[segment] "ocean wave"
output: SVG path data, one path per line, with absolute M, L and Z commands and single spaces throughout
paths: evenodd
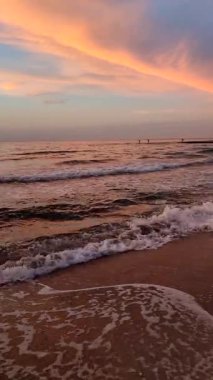
M 33 257 L 24 257 L 17 261 L 13 262 L 8 261 L 0 267 L 0 284 L 5 284 L 10 282 L 25 281 L 46 274 L 50 273 L 58 269 L 66 268 L 73 265 L 87 262 L 102 257 L 133 250 L 155 249 L 175 239 L 193 232 L 204 231 L 213 231 L 213 202 L 208 202 L 203 204 L 185 208 L 172 207 L 166 206 L 163 212 L 158 215 L 155 214 L 149 217 L 135 218 L 126 223 L 126 228 L 120 232 L 118 227 L 117 237 L 89 243 L 79 248 L 52 252 L 45 255 L 38 254 Z
M 24 152 L 16 154 L 17 155 L 26 156 L 41 155 L 58 154 L 76 153 L 79 151 L 77 150 L 42 150 L 44 151 L 40 151 Z
M 5 176 L 0 176 L 0 184 L 13 183 L 24 183 L 45 182 L 58 181 L 76 179 L 83 179 L 93 177 L 114 176 L 130 174 L 140 174 L 154 172 L 169 170 L 192 166 L 204 165 L 211 164 L 212 160 L 198 161 L 193 161 L 182 163 L 172 163 L 170 162 L 166 163 L 146 164 L 148 165 L 138 166 L 132 165 L 103 168 L 95 168 L 87 170 L 80 170 L 62 171 L 50 172 L 38 174 L 31 175 Z
M 56 164 L 60 166 L 63 165 L 72 165 L 70 166 L 78 165 L 82 164 L 82 165 L 86 164 L 101 163 L 106 163 L 114 160 L 110 159 L 74 159 L 72 160 L 68 160 L 62 161 Z
M 91 201 L 86 205 L 82 203 L 71 202 L 67 203 L 50 203 L 50 204 L 19 208 L 8 208 L 6 207 L 0 208 L 0 222 L 7 222 L 13 220 L 19 220 L 40 219 L 53 221 L 74 220 L 81 220 L 85 218 L 103 216 L 103 215 L 112 211 L 118 210 L 124 207 L 141 204 L 153 204 L 157 205 L 163 201 L 167 204 L 188 204 L 193 202 L 196 197 L 195 189 L 192 188 L 187 190 L 173 190 L 149 192 L 137 192 L 126 197 L 119 197 L 107 199 L 101 202 L 93 202 Z M 200 200 L 200 189 L 197 196 Z
M 16 157 L 12 158 L 8 157 L 10 158 L 2 158 L 1 157 L 0 162 L 20 161 L 33 160 L 37 159 L 35 158 L 37 157 L 26 157 L 28 158 L 24 157 Z
M 24 220 L 32 219 L 57 220 L 80 220 L 93 215 L 97 215 L 100 213 L 106 212 L 111 210 L 115 202 L 109 203 L 99 203 L 86 207 L 80 204 L 65 204 L 61 203 L 57 204 L 51 204 L 43 206 L 35 206 L 21 209 L 0 208 L 0 221 L 7 221 L 15 219 L 19 219 Z M 124 205 L 133 204 L 130 200 L 121 200 L 120 205 Z
M 202 148 L 204 149 L 197 151 L 200 153 L 213 153 L 213 148 L 211 147 L 209 148 Z
M 180 159 L 187 158 L 191 159 L 196 158 L 194 159 L 199 158 L 205 157 L 205 155 L 200 153 L 195 153 L 179 152 L 168 153 L 170 152 L 166 153 L 165 152 L 165 157 L 166 155 L 169 159 L 170 158 Z

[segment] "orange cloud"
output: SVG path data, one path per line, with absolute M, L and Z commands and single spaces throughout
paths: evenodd
M 9 81 L 4 81 L 6 80 L 2 81 L 2 83 L 0 80 L 0 90 L 1 90 L 7 93 L 10 92 L 8 93 L 12 92 L 16 92 L 15 91 L 17 88 L 17 83 L 16 83 Z
M 135 94 L 141 94 L 141 92 L 154 92 L 171 91 L 176 88 L 171 84 L 161 80 L 161 78 L 149 77 L 148 81 L 146 76 L 129 73 L 121 73 L 112 72 L 95 74 L 93 73 L 84 73 L 77 75 L 70 75 L 69 71 L 64 69 L 64 73 L 55 77 L 53 76 L 35 76 L 18 72 L 5 70 L 0 70 L 0 92 L 9 95 L 23 96 L 28 95 L 28 96 L 41 95 L 47 93 L 63 93 L 64 95 L 70 93 L 81 93 L 90 89 L 103 90 L 111 92 L 120 93 L 128 95 L 130 93 Z
M 138 91 L 149 88 L 148 82 L 152 91 L 157 86 L 163 89 L 175 88 L 167 83 L 170 82 L 213 93 L 213 80 L 202 73 L 202 70 L 198 69 L 192 65 L 190 46 L 191 41 L 183 38 L 176 41 L 174 45 L 166 47 L 162 51 L 156 48 L 149 52 L 149 38 L 141 51 L 130 47 L 135 44 L 134 27 L 141 23 L 141 36 L 151 29 L 151 36 L 155 31 L 155 27 L 149 19 L 145 8 L 146 2 L 134 0 L 131 2 L 106 0 L 79 0 L 75 2 L 52 0 L 0 0 L 0 20 L 9 25 L 16 28 L 21 28 L 20 36 L 16 36 L 14 43 L 23 44 L 28 48 L 62 56 L 65 60 L 64 70 L 69 73 L 69 63 L 74 63 L 75 67 L 79 65 L 82 72 L 92 69 L 99 74 L 117 73 L 120 67 L 127 70 L 127 74 L 132 73 L 132 82 L 129 75 L 123 77 L 116 74 L 116 85 L 110 80 L 101 81 L 93 78 L 93 83 L 97 83 L 107 87 L 134 88 Z M 78 81 L 83 81 L 83 77 L 78 77 Z M 140 42 L 140 35 L 137 40 Z M 66 82 L 69 81 L 68 76 Z

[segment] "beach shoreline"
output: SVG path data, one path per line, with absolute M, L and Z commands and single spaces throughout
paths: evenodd
M 129 252 L 106 257 L 83 264 L 73 266 L 36 279 L 32 281 L 7 285 L 0 288 L 1 306 L 1 326 L 3 326 L 3 365 L 2 379 L 49 379 L 70 378 L 74 380 L 87 379 L 163 380 L 185 379 L 184 375 L 191 379 L 209 380 L 213 373 L 212 361 L 213 327 L 213 315 L 212 250 L 213 234 L 209 232 L 196 234 L 171 242 L 156 250 Z M 198 365 L 196 361 L 198 357 L 205 361 L 205 368 L 196 369 Z M 191 370 L 196 373 L 190 377 Z M 152 350 L 151 354 L 147 354 L 148 349 Z M 187 295 L 192 295 L 195 301 Z
M 43 284 L 59 290 L 70 290 L 94 287 L 127 284 L 132 283 L 155 284 L 174 288 L 193 295 L 201 305 L 213 314 L 213 293 L 212 270 L 213 257 L 212 253 L 213 239 L 213 234 L 210 232 L 193 234 L 173 241 L 157 249 L 120 253 L 94 260 L 85 264 L 75 265 L 69 268 L 52 273 L 52 274 L 36 279 Z

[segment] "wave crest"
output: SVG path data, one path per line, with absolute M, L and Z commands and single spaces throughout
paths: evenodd
M 73 249 L 67 249 L 63 251 L 54 252 L 44 255 L 38 254 L 34 257 L 26 257 L 14 262 L 7 262 L 0 267 L 0 284 L 4 284 L 17 281 L 23 281 L 34 278 L 38 276 L 50 273 L 58 269 L 65 268 L 76 264 L 83 263 L 102 257 L 133 250 L 155 249 L 179 237 L 184 236 L 190 233 L 200 231 L 213 231 L 213 202 L 208 202 L 201 205 L 193 206 L 182 209 L 177 207 L 172 207 L 166 206 L 162 213 L 145 218 L 135 218 L 126 224 L 126 229 L 119 234 L 119 227 L 117 237 L 93 243 L 87 243 L 84 247 Z
M 212 160 L 209 160 L 203 161 L 198 161 L 182 163 L 163 163 L 149 164 L 141 166 L 130 166 L 132 165 L 113 167 L 97 168 L 85 170 L 58 171 L 51 173 L 45 173 L 32 175 L 16 176 L 0 176 L 0 183 L 23 183 L 46 182 L 76 179 L 83 179 L 93 177 L 99 177 L 117 175 L 134 174 L 138 174 L 169 170 L 192 166 L 212 164 Z

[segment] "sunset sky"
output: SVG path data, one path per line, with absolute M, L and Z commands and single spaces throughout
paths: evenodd
M 213 0 L 185 0 L 0 0 L 0 140 L 61 139 L 133 139 L 139 137 L 143 138 L 196 137 L 213 137 Z

